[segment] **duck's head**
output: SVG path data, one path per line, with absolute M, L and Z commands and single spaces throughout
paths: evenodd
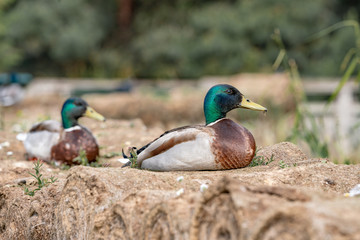
M 82 99 L 77 97 L 75 97 L 67 99 L 63 105 L 61 113 L 62 118 L 62 122 L 64 129 L 73 127 L 77 125 L 78 125 L 78 119 L 81 117 L 87 117 L 95 119 L 102 121 L 105 121 L 105 119 L 102 115 L 98 113 L 92 108 L 87 104 L 87 102 Z
M 209 124 L 218 120 L 225 117 L 228 112 L 236 108 L 244 108 L 253 110 L 258 111 L 262 111 L 266 112 L 267 110 L 266 108 L 245 98 L 243 94 L 233 86 L 226 84 L 220 84 L 212 87 L 208 92 L 205 98 L 204 103 L 204 112 L 206 120 L 206 124 Z

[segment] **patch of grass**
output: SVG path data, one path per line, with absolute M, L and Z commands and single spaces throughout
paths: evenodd
M 41 160 L 36 160 L 38 161 L 34 163 L 34 166 L 35 174 L 28 172 L 30 175 L 34 177 L 37 181 L 37 186 L 35 189 L 31 190 L 27 187 L 24 188 L 24 194 L 31 196 L 34 196 L 36 192 L 37 191 L 41 190 L 44 187 L 48 185 L 57 181 L 57 178 L 53 177 L 55 176 L 51 176 L 49 179 L 42 177 L 44 176 L 40 173 L 40 169 L 43 165 L 44 164 L 39 161 Z
M 313 35 L 308 41 L 313 41 L 323 37 L 343 28 L 349 28 L 353 29 L 354 33 L 354 38 L 355 48 L 350 48 L 346 54 L 344 58 L 340 67 L 344 73 L 338 85 L 332 94 L 328 101 L 328 104 L 334 101 L 340 91 L 343 87 L 349 80 L 352 76 L 356 76 L 355 82 L 360 83 L 360 74 L 359 70 L 360 60 L 360 25 L 358 21 L 352 20 L 346 20 L 337 23 Z
M 261 156 L 257 156 L 257 152 L 259 151 L 256 151 L 255 155 L 252 161 L 249 165 L 249 167 L 251 167 L 267 165 L 275 160 L 274 157 L 273 153 L 270 158 L 268 157 Z
M 281 168 L 285 168 L 293 166 L 291 167 L 297 167 L 297 163 L 290 164 L 286 163 L 282 160 L 279 162 L 279 167 Z
M 273 67 L 275 70 L 282 66 L 288 74 L 290 79 L 290 91 L 294 94 L 296 103 L 296 112 L 294 125 L 289 136 L 288 135 L 287 140 L 295 143 L 303 141 L 309 146 L 311 151 L 315 156 L 319 156 L 325 158 L 329 156 L 329 146 L 327 141 L 321 137 L 323 134 L 323 130 L 321 125 L 316 120 L 314 115 L 308 110 L 303 106 L 306 106 L 307 98 L 304 92 L 298 90 L 301 85 L 301 79 L 299 71 L 295 60 L 290 58 L 289 57 L 284 44 L 281 37 L 280 31 L 277 29 L 272 36 L 273 39 L 278 46 L 280 50 L 278 56 L 273 65 Z M 308 119 L 310 124 L 306 124 Z
M 61 164 L 60 167 L 61 170 L 68 170 L 72 167 L 69 165 L 65 164 Z M 57 167 L 55 164 L 53 165 L 56 167 Z
M 299 103 L 303 103 L 304 106 L 309 99 L 302 93 L 297 99 L 297 103 L 295 122 L 292 132 L 288 139 L 293 142 L 304 141 L 309 146 L 312 153 L 323 158 L 329 157 L 331 148 L 340 144 L 337 140 L 332 142 L 323 137 L 324 128 L 322 123 L 323 119 L 319 119 L 312 114 L 306 109 L 301 107 Z M 340 67 L 343 74 L 336 88 L 331 94 L 327 101 L 324 111 L 326 113 L 329 109 L 330 103 L 334 102 L 343 87 L 349 82 L 352 77 L 354 77 L 354 82 L 358 84 L 360 83 L 360 23 L 355 20 L 346 20 L 337 23 L 311 36 L 305 43 L 309 43 L 331 34 L 334 32 L 344 28 L 350 28 L 354 33 L 354 39 L 355 47 L 349 48 L 344 57 Z M 280 35 L 280 31 L 276 30 L 272 36 L 275 42 L 279 46 L 280 51 L 276 60 L 273 65 L 274 69 L 278 69 L 281 65 L 289 75 L 291 80 L 292 89 L 295 90 L 294 86 L 298 85 L 301 79 L 297 67 L 295 60 L 289 58 L 283 42 Z M 332 160 L 334 161 L 349 164 L 351 161 L 345 158 L 352 157 L 343 153 L 337 149 L 340 159 Z M 349 132 L 351 134 L 356 134 L 356 129 L 360 126 L 360 122 L 357 122 Z M 306 124 L 305 120 L 308 120 L 310 124 Z M 358 154 L 353 158 L 358 159 Z M 317 118 L 320 122 L 315 121 Z M 297 91 L 293 91 L 294 95 Z M 352 136 L 344 136 L 348 138 Z M 353 161 L 356 163 L 358 160 Z
M 86 151 L 82 149 L 80 149 L 79 154 L 76 158 L 73 159 L 73 162 L 83 166 L 98 167 L 103 167 L 103 164 L 101 162 L 101 158 L 99 157 L 96 158 L 96 161 L 92 162 L 89 163 L 89 162 L 86 155 Z
M 282 168 L 289 167 L 288 163 L 287 165 L 282 159 L 279 163 L 279 167 Z
M 121 156 L 122 155 L 121 152 L 110 152 L 105 154 L 101 157 L 106 158 L 110 158 L 118 156 Z
M 345 159 L 344 162 L 345 165 L 350 165 L 351 163 L 350 159 Z
M 82 149 L 80 149 L 79 154 L 77 157 L 72 160 L 75 163 L 80 164 L 78 165 L 88 166 L 89 164 L 86 154 L 86 151 Z
M 136 148 L 131 148 L 129 149 L 130 155 L 129 159 L 131 164 L 130 165 L 131 168 L 138 168 L 137 159 L 138 157 L 136 152 Z

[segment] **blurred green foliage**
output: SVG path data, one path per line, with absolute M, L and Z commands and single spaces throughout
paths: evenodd
M 5 71 L 9 68 L 17 64 L 21 61 L 22 57 L 21 56 L 21 51 L 15 48 L 13 44 L 13 42 L 10 38 L 6 37 L 6 26 L 5 21 L 6 19 L 4 15 L 5 13 L 6 8 L 14 1 L 12 0 L 1 0 L 0 3 L 0 71 Z
M 359 20 L 357 15 L 360 5 L 355 1 L 313 0 L 294 1 L 282 0 L 226 0 L 222 1 L 188 0 L 160 0 L 156 1 L 122 0 L 2 0 L 0 4 L 0 70 L 26 70 L 39 75 L 54 75 L 72 77 L 125 77 L 132 76 L 144 78 L 194 78 L 204 75 L 226 75 L 240 72 L 271 71 L 271 66 L 278 53 L 277 47 L 270 38 L 274 29 L 280 29 L 288 53 L 296 60 L 300 71 L 306 75 L 340 75 L 339 66 L 348 49 L 354 47 L 352 30 L 343 29 L 315 41 L 307 41 L 310 36 L 335 23 L 345 19 Z

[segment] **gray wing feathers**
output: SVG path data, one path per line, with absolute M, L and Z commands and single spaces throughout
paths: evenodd
M 41 122 L 34 125 L 33 125 L 29 132 L 50 131 L 48 132 L 60 132 L 62 128 L 60 122 L 53 120 L 48 120 Z

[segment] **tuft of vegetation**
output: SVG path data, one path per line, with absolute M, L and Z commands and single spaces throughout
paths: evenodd
M 297 102 L 296 107 L 294 127 L 292 128 L 291 133 L 286 140 L 296 143 L 302 141 L 306 143 L 310 147 L 311 151 L 314 155 L 319 156 L 325 158 L 329 156 L 329 147 L 327 141 L 319 137 L 323 135 L 321 126 L 315 121 L 315 117 L 304 107 L 305 103 L 307 100 L 304 92 L 297 90 L 301 84 L 301 79 L 296 62 L 294 59 L 289 58 L 286 48 L 281 36 L 279 29 L 276 29 L 272 37 L 274 41 L 278 46 L 280 50 L 278 56 L 273 65 L 274 70 L 279 69 L 281 65 L 288 74 L 291 81 L 290 84 L 290 89 L 293 93 Z M 310 126 L 306 121 L 308 118 L 310 121 Z
M 273 153 L 269 159 L 269 157 L 259 156 L 257 154 L 258 150 L 257 149 L 254 157 L 252 161 L 249 165 L 249 167 L 262 166 L 267 165 L 274 161 L 275 160 L 274 157 Z
M 25 194 L 30 196 L 34 196 L 37 190 L 38 191 L 42 189 L 42 188 L 57 181 L 57 178 L 53 177 L 55 176 L 52 176 L 48 179 L 43 177 L 43 176 L 40 172 L 40 170 L 43 165 L 44 164 L 39 161 L 41 160 L 36 160 L 38 161 L 34 163 L 34 167 L 35 173 L 28 172 L 29 174 L 35 178 L 37 182 L 37 186 L 35 189 L 31 190 L 27 187 L 24 188 L 24 192 Z
M 354 46 L 349 49 L 345 55 L 341 64 L 340 68 L 344 73 L 337 87 L 328 100 L 328 104 L 334 101 L 340 91 L 343 87 L 349 80 L 351 76 L 356 75 L 356 82 L 360 84 L 360 73 L 359 69 L 360 61 L 360 26 L 358 21 L 352 20 L 345 20 L 347 21 L 342 21 L 331 26 L 321 31 L 313 36 L 310 40 L 316 40 L 332 33 L 340 29 L 349 27 L 353 29 L 354 35 Z
M 288 74 L 290 76 L 292 92 L 298 95 L 296 99 L 297 103 L 294 126 L 287 140 L 294 142 L 305 142 L 309 147 L 313 155 L 325 158 L 329 157 L 329 153 L 330 147 L 336 147 L 339 143 L 335 141 L 330 142 L 330 140 L 324 138 L 324 129 L 322 126 L 323 118 L 317 118 L 305 107 L 308 100 L 304 93 L 299 93 L 296 89 L 301 83 L 301 79 L 296 61 L 290 58 L 289 57 L 279 30 L 276 30 L 272 37 L 273 39 L 280 49 L 278 56 L 273 66 L 276 71 L 281 66 Z M 340 68 L 343 74 L 336 88 L 328 99 L 324 112 L 327 112 L 330 103 L 334 102 L 340 91 L 350 79 L 353 76 L 355 76 L 355 82 L 359 84 L 360 82 L 360 26 L 359 22 L 355 20 L 345 20 L 337 23 L 315 34 L 308 39 L 307 44 L 320 41 L 323 38 L 341 30 L 342 34 L 346 29 L 353 34 L 348 38 L 350 42 L 345 49 L 348 49 L 342 60 Z M 360 126 L 360 122 L 351 128 L 355 131 Z M 344 162 L 345 163 L 349 163 L 345 158 Z M 348 156 L 342 156 L 346 158 Z
M 97 161 L 91 162 L 89 164 L 89 162 L 86 155 L 86 151 L 82 149 L 80 149 L 79 154 L 76 158 L 73 159 L 73 162 L 83 166 L 98 167 L 103 167 L 103 164 L 101 162 L 101 158 L 97 157 L 96 160 Z
M 120 153 L 122 152 L 110 152 L 105 154 L 101 157 L 106 158 L 111 158 L 123 155 Z
M 279 162 L 279 167 L 281 168 L 285 168 L 290 166 L 282 160 Z
M 138 156 L 136 152 L 136 148 L 130 147 L 132 148 L 129 148 L 130 155 L 129 159 L 131 164 L 130 165 L 131 168 L 138 168 L 137 160 Z
M 76 158 L 73 159 L 73 162 L 79 164 L 79 165 L 88 166 L 89 164 L 86 154 L 86 151 L 82 149 L 80 149 L 79 154 Z

